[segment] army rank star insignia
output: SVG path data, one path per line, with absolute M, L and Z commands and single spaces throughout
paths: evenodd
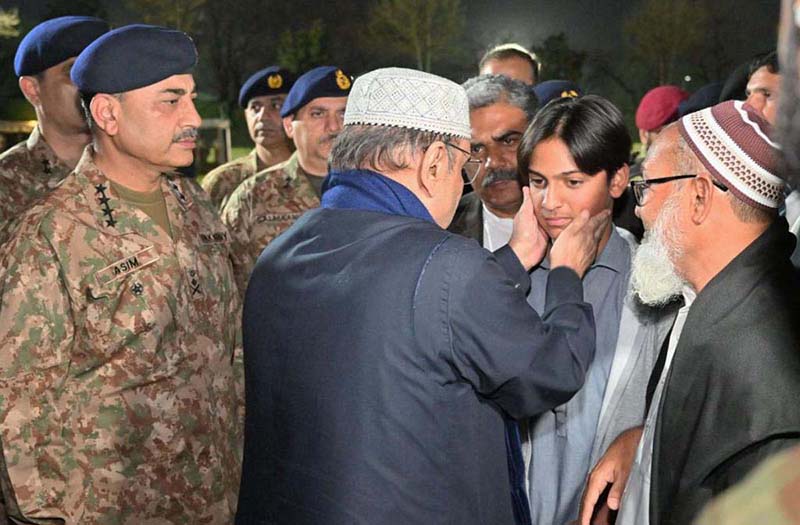
M 113 211 L 109 204 L 110 199 L 107 196 L 105 192 L 107 188 L 104 184 L 99 184 L 95 186 L 98 201 L 102 208 L 103 214 L 106 218 L 106 225 L 110 227 L 116 227 L 117 221 L 113 217 Z

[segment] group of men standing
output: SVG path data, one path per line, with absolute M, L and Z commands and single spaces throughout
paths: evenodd
M 337 66 L 317 67 L 299 76 L 275 66 L 253 73 L 238 96 L 255 150 L 207 174 L 201 187 L 173 172 L 191 163 L 200 117 L 194 107 L 196 48 L 183 32 L 137 24 L 112 30 L 96 17 L 65 17 L 41 23 L 22 40 L 14 62 L 21 90 L 36 110 L 38 124 L 28 140 L 0 155 L 0 483 L 3 518 L 10 523 L 233 523 L 452 523 L 583 524 L 604 522 L 615 513 L 622 524 L 689 523 L 710 499 L 743 478 L 762 459 L 799 441 L 800 415 L 792 402 L 800 392 L 800 283 L 789 260 L 796 241 L 780 211 L 786 194 L 766 105 L 730 102 L 703 109 L 657 129 L 639 177 L 630 181 L 630 139 L 621 113 L 611 102 L 565 83 L 538 83 L 539 61 L 520 46 L 500 46 L 483 57 L 480 75 L 460 85 L 434 75 L 401 68 L 378 69 L 354 79 Z M 646 231 L 642 244 L 611 220 L 616 200 L 631 197 Z

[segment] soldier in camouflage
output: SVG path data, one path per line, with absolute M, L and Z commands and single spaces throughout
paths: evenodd
M 246 156 L 221 165 L 207 174 L 202 181 L 202 187 L 210 196 L 212 201 L 221 211 L 233 191 L 246 179 L 258 172 L 287 160 L 290 156 L 293 149 L 291 141 L 284 132 L 280 116 L 280 110 L 285 99 L 295 80 L 292 73 L 277 66 L 271 66 L 254 73 L 243 85 L 239 94 L 239 104 L 243 109 L 250 136 L 255 145 L 254 149 Z
M 259 255 L 269 242 L 293 224 L 296 219 L 306 211 L 319 206 L 323 179 L 327 173 L 327 163 L 332 143 L 342 128 L 343 117 L 352 78 L 335 66 L 323 66 L 311 70 L 298 78 L 284 102 L 281 113 L 286 134 L 293 139 L 296 150 L 289 160 L 259 173 L 243 182 L 233 193 L 222 211 L 222 221 L 229 226 L 232 236 L 232 259 L 238 287 L 243 296 L 251 272 Z
M 90 43 L 110 28 L 105 21 L 92 17 L 70 16 L 48 20 L 35 27 L 23 38 L 16 52 L 14 65 L 22 93 L 34 108 L 38 123 L 27 140 L 16 145 L 0 155 L 0 246 L 5 241 L 9 224 L 34 202 L 54 189 L 75 166 L 90 138 L 89 130 L 81 114 L 77 90 L 70 80 L 70 69 L 78 54 Z
M 766 460 L 746 478 L 714 500 L 707 506 L 694 525 L 750 525 L 754 524 L 765 525 L 795 525 L 800 523 L 800 446 L 777 454 Z
M 242 370 L 239 346 L 240 304 L 229 260 L 227 231 L 205 193 L 191 180 L 163 173 L 192 163 L 194 140 L 200 120 L 193 103 L 194 81 L 189 72 L 196 62 L 195 46 L 185 33 L 142 25 L 121 27 L 99 38 L 79 56 L 71 73 L 89 115 L 93 138 L 73 172 L 58 187 L 23 214 L 0 251 L 0 423 L 3 449 L 0 479 L 5 507 L 15 523 L 60 524 L 228 524 L 233 522 L 241 467 Z

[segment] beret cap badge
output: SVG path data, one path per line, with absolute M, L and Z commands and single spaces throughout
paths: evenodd
M 342 70 L 336 70 L 336 82 L 339 88 L 343 90 L 349 89 L 351 85 L 350 79 L 344 74 Z
M 279 89 L 283 84 L 283 77 L 279 74 L 272 74 L 267 77 L 267 83 L 270 89 Z

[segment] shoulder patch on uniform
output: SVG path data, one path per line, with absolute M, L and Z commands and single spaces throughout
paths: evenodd
M 117 280 L 125 278 L 128 275 L 157 261 L 161 257 L 154 253 L 153 246 L 149 247 L 122 258 L 96 272 L 96 277 L 97 283 L 101 286 L 105 286 Z

